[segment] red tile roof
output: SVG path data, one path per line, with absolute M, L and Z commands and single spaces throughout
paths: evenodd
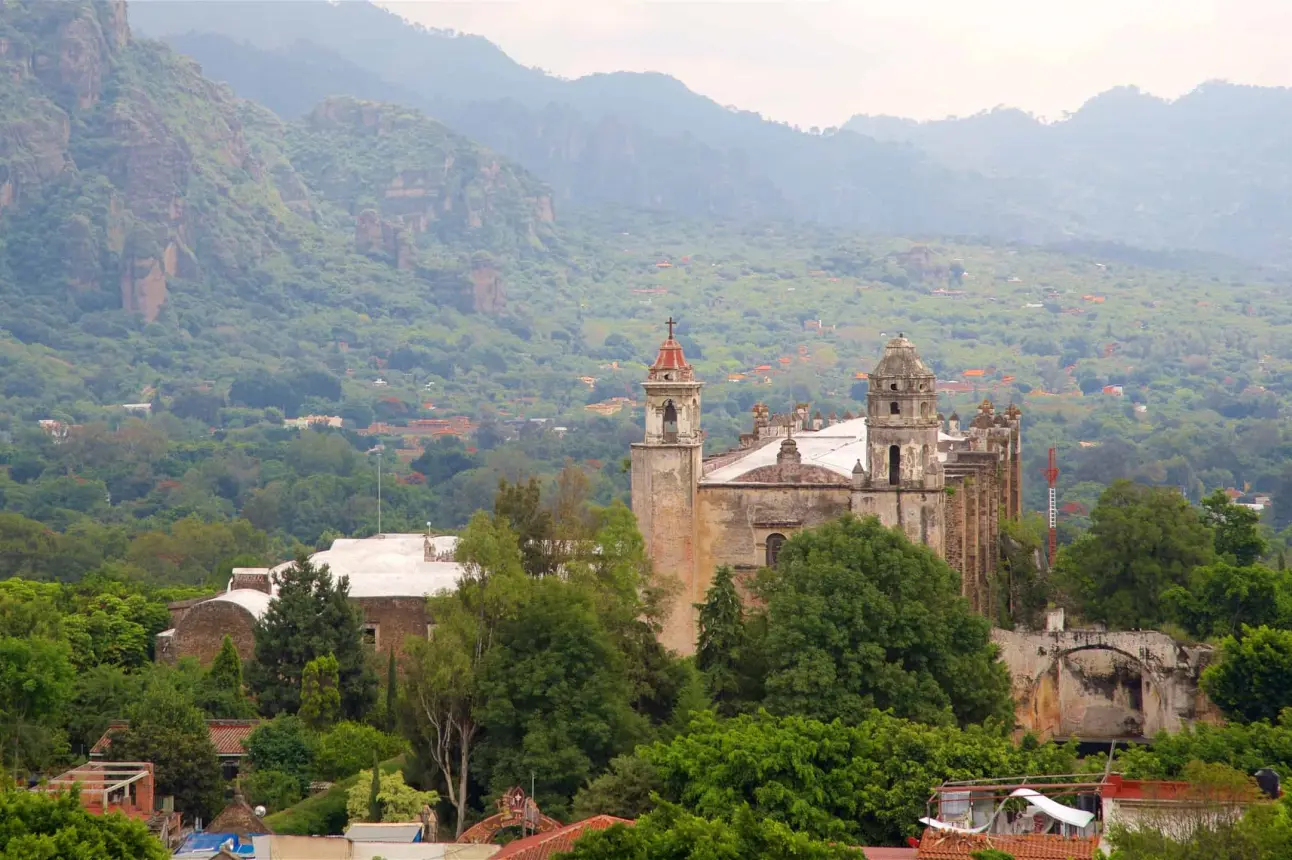
M 242 756 L 246 754 L 245 741 L 260 724 L 260 720 L 206 720 L 210 739 L 220 756 Z M 101 738 L 94 744 L 90 751 L 91 757 L 102 756 L 111 744 L 111 733 L 128 727 L 128 721 L 117 720 L 111 722 Z
M 604 830 L 616 824 L 631 826 L 636 822 L 607 815 L 599 815 L 563 827 L 547 833 L 536 834 L 510 843 L 493 856 L 493 860 L 546 860 L 558 853 L 563 853 L 572 850 L 574 843 L 585 831 Z
M 921 860 L 970 860 L 972 853 L 986 849 L 996 849 L 1012 856 L 1018 860 L 1093 860 L 1099 853 L 1097 836 L 1082 838 L 1068 838 L 1051 835 L 996 835 L 952 833 L 930 829 L 924 832 L 916 856 Z
M 917 849 L 896 847 L 863 847 L 861 850 L 866 860 L 917 860 Z

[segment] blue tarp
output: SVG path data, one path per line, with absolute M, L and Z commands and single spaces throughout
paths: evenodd
M 249 857 L 254 857 L 254 847 L 250 839 L 243 840 L 235 834 L 226 833 L 199 832 L 190 835 L 184 842 L 176 853 L 180 856 L 192 855 L 203 856 L 215 856 L 226 842 L 232 841 L 234 854 Z

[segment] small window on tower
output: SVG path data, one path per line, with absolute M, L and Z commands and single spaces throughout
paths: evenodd
M 900 447 L 896 445 L 891 445 L 889 451 L 889 485 L 900 485 L 901 469 L 901 456 Z
M 678 438 L 678 422 L 676 409 L 672 401 L 668 399 L 665 403 L 663 418 L 663 436 L 665 442 L 677 442 Z
M 930 414 L 930 405 L 926 402 L 921 404 L 920 411 L 921 417 L 928 418 Z
M 898 402 L 890 402 L 890 415 L 900 415 L 900 407 Z
M 892 383 L 891 382 L 889 387 L 891 391 L 898 391 L 898 385 L 897 381 Z
M 379 648 L 379 624 L 375 623 L 365 623 L 362 628 L 361 636 L 363 643 L 371 646 L 374 648 Z
M 786 538 L 783 534 L 775 533 L 768 536 L 766 542 L 766 563 L 768 567 L 775 567 L 777 562 L 780 551 L 783 545 L 786 542 Z

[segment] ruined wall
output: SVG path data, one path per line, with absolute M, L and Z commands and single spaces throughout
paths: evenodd
M 427 625 L 431 620 L 426 611 L 426 599 L 421 597 L 378 597 L 374 598 L 356 598 L 352 601 L 361 608 L 364 623 L 377 625 L 375 647 L 383 655 L 393 647 L 398 660 L 405 652 L 406 641 L 409 636 L 425 639 L 427 635 Z
M 1183 646 L 1160 631 L 1111 632 L 1078 630 L 1032 633 L 997 629 L 992 635 L 1012 676 L 1017 721 L 1021 731 L 1033 732 L 1043 739 L 1054 737 L 1077 737 L 1087 741 L 1150 737 L 1162 730 L 1174 732 L 1196 721 L 1218 722 L 1220 714 L 1197 685 L 1201 672 L 1213 654 L 1208 646 Z
M 701 468 L 701 449 L 699 445 L 655 445 L 633 444 L 631 458 L 631 491 L 632 509 L 635 515 L 657 578 L 674 590 L 660 637 L 665 646 L 685 655 L 695 653 L 696 612 L 693 605 L 702 600 L 711 570 L 706 576 L 704 588 L 698 586 L 696 574 L 696 525 L 695 506 L 696 484 Z
M 255 619 L 248 610 L 233 602 L 219 600 L 201 603 L 188 609 L 175 628 L 175 632 L 164 656 L 166 662 L 174 662 L 183 657 L 196 657 L 201 664 L 208 665 L 219 652 L 226 633 L 231 637 L 240 658 L 244 663 L 254 658 L 254 633 Z

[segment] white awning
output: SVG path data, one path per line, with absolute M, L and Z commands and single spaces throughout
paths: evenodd
M 1011 793 L 1011 797 L 1025 798 L 1035 807 L 1056 820 L 1080 829 L 1086 827 L 1094 817 L 1094 813 L 1077 809 L 1063 805 L 1031 789 L 1021 788 Z

